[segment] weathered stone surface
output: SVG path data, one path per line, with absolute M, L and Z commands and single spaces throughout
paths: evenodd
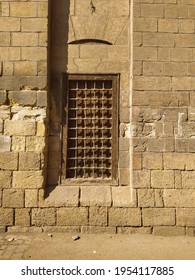
M 162 153 L 144 153 L 143 161 L 143 165 L 144 169 L 158 170 L 162 169 Z
M 81 195 L 80 202 L 81 206 L 111 206 L 111 190 L 109 186 L 81 186 Z
M 174 188 L 174 171 L 170 170 L 161 170 L 163 171 L 157 170 L 152 170 L 151 173 L 151 187 L 154 188 L 163 188 L 165 189 L 170 188 Z
M 107 208 L 105 207 L 90 207 L 89 210 L 89 224 L 93 226 L 107 226 Z
M 0 105 L 2 105 L 6 103 L 7 95 L 5 90 L 0 90 Z
M 19 153 L 19 170 L 25 170 L 23 171 L 34 170 L 39 170 L 41 165 L 40 160 L 41 160 L 40 155 L 39 153 L 29 152 L 22 152 L 24 153 Z
M 0 211 L 0 225 L 2 226 L 6 226 L 13 225 L 13 220 L 14 214 L 13 209 L 1 208 Z
M 46 144 L 45 137 L 30 136 L 26 138 L 26 150 L 28 151 L 37 152 L 44 151 L 46 148 Z
M 79 187 L 75 186 L 56 186 L 54 187 L 46 187 L 48 188 L 44 191 L 45 190 L 39 190 L 39 206 L 42 207 L 65 207 L 78 206 L 79 204 Z
M 81 231 L 82 234 L 115 234 L 116 232 L 116 227 L 112 227 L 108 226 L 110 227 L 96 226 L 82 226 Z
M 112 187 L 112 193 L 113 207 L 136 207 L 137 205 L 137 203 L 136 190 L 135 190 L 129 186 L 130 187 Z
M 40 209 L 36 208 L 38 209 L 32 209 L 32 212 L 31 225 L 38 226 L 52 226 L 56 224 L 56 209 L 50 208 L 44 209 Z
M 155 203 L 155 195 L 154 190 L 148 189 L 139 189 L 138 191 L 137 189 L 138 203 L 138 207 L 154 207 Z
M 182 188 L 193 189 L 195 188 L 195 171 L 182 171 Z
M 30 210 L 28 209 L 16 209 L 15 212 L 15 225 L 18 226 L 30 226 Z
M 18 162 L 18 153 L 12 152 L 4 152 L 0 153 L 0 169 L 9 170 L 17 170 Z
M 23 190 L 5 189 L 3 191 L 3 207 L 7 207 L 8 208 L 12 207 L 14 208 L 19 207 L 17 208 L 24 207 L 24 192 Z
M 35 121 L 12 121 L 6 120 L 5 123 L 5 135 L 21 136 L 34 135 L 35 135 L 36 129 Z
M 146 226 L 152 226 L 169 225 L 175 225 L 175 211 L 174 209 L 156 208 L 144 208 L 142 211 L 143 225 Z
M 28 188 L 32 189 L 33 188 L 37 189 L 42 188 L 44 179 L 43 176 L 42 171 L 14 171 L 13 174 L 13 188 L 17 188 L 22 189 Z
M 117 227 L 117 233 L 120 234 L 151 234 L 152 230 L 152 228 L 150 227 Z
M 153 234 L 155 235 L 168 236 L 180 236 L 185 235 L 185 229 L 184 227 L 172 226 L 154 226 L 153 230 Z
M 135 172 L 134 170 L 133 176 L 134 174 L 133 179 L 133 187 L 136 188 L 150 188 L 150 171 L 146 170 L 140 170 L 142 171 L 137 170 Z
M 176 209 L 176 221 L 178 226 L 191 226 L 195 227 L 195 209 L 193 208 L 180 208 Z
M 109 211 L 109 226 L 141 226 L 141 212 L 139 208 L 110 208 Z
M 12 151 L 25 151 L 25 143 L 26 141 L 25 136 L 12 136 Z
M 9 188 L 11 187 L 11 175 L 12 177 L 11 171 L 1 171 L 0 169 L 0 189 Z
M 8 97 L 9 101 L 13 104 L 26 105 L 35 105 L 37 100 L 36 97 L 37 92 L 35 91 L 10 91 L 8 95 Z
M 69 207 L 65 208 L 61 208 L 57 209 L 57 225 L 60 226 L 67 226 L 71 225 L 80 226 L 88 225 L 88 209 L 85 207 L 78 207 L 80 208 L 74 207 L 67 208 Z
M 25 192 L 25 207 L 38 207 L 38 190 L 36 189 L 26 189 Z
M 9 136 L 1 136 L 0 134 L 0 152 L 9 152 L 11 148 L 11 137 Z
M 190 207 L 195 207 L 195 189 L 169 189 L 165 189 L 163 193 L 164 205 L 166 207 L 185 207 L 189 208 Z
M 76 233 L 80 233 L 80 227 L 78 226 L 44 226 L 43 228 L 42 226 L 43 232 L 50 233 L 71 233 L 75 234 Z

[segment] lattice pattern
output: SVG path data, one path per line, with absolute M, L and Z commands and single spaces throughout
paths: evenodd
M 113 99 L 112 80 L 69 80 L 68 101 L 68 132 L 67 153 L 66 178 L 111 178 L 112 162 L 112 103 Z

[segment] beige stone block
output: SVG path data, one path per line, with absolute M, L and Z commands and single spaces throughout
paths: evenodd
M 9 188 L 11 188 L 11 175 L 12 177 L 11 171 L 1 171 L 0 169 L 0 189 Z
M 20 207 L 24 207 L 24 192 L 21 190 L 8 189 L 4 189 L 3 192 L 3 207 L 8 207 L 6 208 L 14 207 L 12 208 Z
M 0 188 L 0 207 L 2 207 L 2 190 Z
M 157 78 L 155 77 L 150 76 L 148 77 L 142 76 L 138 76 L 134 78 L 134 90 L 156 90 L 157 88 Z
M 156 208 L 144 208 L 142 211 L 143 225 L 146 226 L 158 226 L 162 225 L 166 226 L 171 225 L 175 225 L 175 211 L 174 209 Z
M 194 47 L 194 34 L 176 34 L 175 37 L 175 46 L 177 47 L 181 47 L 179 48 L 183 47 L 192 48 Z
M 156 46 L 161 47 L 173 47 L 174 45 L 174 35 L 169 33 L 147 33 L 143 34 L 143 46 L 154 47 Z
M 137 189 L 138 203 L 138 207 L 154 207 L 155 203 L 155 195 L 154 190 L 144 189 L 139 189 L 138 191 Z
M 143 74 L 147 76 L 159 76 L 164 75 L 164 63 L 160 62 L 154 62 L 146 61 L 148 62 L 143 62 Z
M 128 46 L 113 45 L 113 46 L 108 47 L 108 51 L 107 49 L 108 54 L 107 55 L 108 59 L 116 59 L 116 57 L 119 58 L 126 59 L 124 58 L 128 59 L 129 55 L 129 50 Z
M 0 31 L 9 31 L 7 32 L 16 31 L 20 31 L 20 19 L 18 18 L 1 17 L 0 20 Z
M 182 187 L 185 188 L 190 189 L 194 189 L 195 187 L 195 171 L 183 171 L 181 172 L 182 176 Z
M 165 189 L 163 193 L 164 203 L 165 207 L 187 207 L 185 208 L 195 207 L 195 190 L 193 189 L 169 189 L 171 190 Z
M 22 136 L 35 135 L 36 128 L 35 121 L 14 121 L 6 120 L 4 125 L 5 135 Z
M 109 226 L 141 226 L 141 213 L 139 208 L 110 208 L 109 211 Z
M 152 170 L 151 173 L 151 187 L 154 188 L 162 188 L 160 189 L 174 188 L 174 171 L 170 170 Z
M 133 153 L 133 170 L 141 170 L 142 168 L 142 154 L 140 153 Z
M 164 168 L 167 169 L 172 169 L 185 170 L 183 169 L 190 170 L 194 170 L 194 166 L 195 156 L 193 153 L 189 154 L 190 153 L 168 153 L 164 154 Z
M 168 76 L 186 76 L 187 74 L 187 67 L 188 67 L 187 63 L 180 62 L 182 63 L 176 62 L 168 62 L 164 64 L 165 70 L 165 75 Z
M 81 186 L 81 192 L 80 205 L 83 206 L 111 206 L 111 190 L 109 186 Z
M 177 18 L 175 19 L 182 18 L 188 18 L 188 6 L 186 5 L 171 5 L 167 4 L 169 5 L 165 5 L 165 18 Z
M 186 227 L 186 236 L 193 236 L 194 238 L 195 234 L 195 228 L 193 227 Z
M 135 61 L 139 60 L 143 61 L 141 60 L 148 61 L 156 61 L 157 59 L 157 48 L 155 47 L 146 47 L 140 46 L 142 47 L 135 47 L 134 50 L 134 59 Z
M 37 74 L 37 64 L 36 62 L 28 61 L 22 61 L 18 62 L 15 62 L 14 65 L 14 75 L 19 76 L 36 76 Z
M 177 33 L 179 28 L 178 24 L 178 20 L 176 19 L 159 19 L 158 22 L 158 31 L 160 32 L 173 33 Z
M 176 217 L 177 225 L 180 226 L 189 226 L 189 227 L 191 226 L 195 227 L 195 209 L 193 208 L 179 208 L 177 209 L 176 210 Z
M 10 9 L 9 2 L 2 2 L 1 5 L 1 16 L 4 17 L 8 17 L 10 14 Z
M 29 152 L 23 152 L 19 153 L 19 170 L 27 170 L 25 171 L 32 170 L 39 170 L 40 168 L 40 155 L 39 153 Z
M 109 227 L 101 226 L 82 226 L 81 231 L 82 234 L 116 234 L 116 227 L 112 227 L 108 226 Z
M 13 76 L 13 62 L 3 62 L 3 72 L 4 76 Z
M 112 187 L 112 193 L 113 207 L 136 207 L 137 205 L 137 203 L 136 190 L 135 190 L 129 186 L 127 187 Z
M 170 77 L 157 77 L 157 89 L 160 91 L 171 91 L 172 89 L 172 78 Z
M 130 164 L 130 155 L 129 151 L 120 151 L 119 156 L 119 168 L 128 168 Z
M 162 165 L 163 163 L 162 159 L 163 159 L 162 153 L 155 153 L 151 152 L 153 153 L 144 153 L 143 160 L 143 165 L 144 169 L 149 169 L 154 170 L 152 169 L 158 170 L 162 169 Z
M 25 207 L 38 207 L 38 190 L 36 189 L 26 189 L 25 192 Z
M 44 47 L 23 47 L 21 48 L 22 54 L 22 60 L 35 61 L 46 61 L 47 59 L 47 49 Z
M 16 61 L 20 60 L 20 48 L 18 47 L 0 47 L 0 60 L 4 62 L 5 61 Z M 10 83 L 10 79 L 9 77 L 9 81 Z
M 0 46 L 7 47 L 11 46 L 10 45 L 10 34 L 6 32 L 2 32 L 1 34 L 0 32 Z
M 151 234 L 152 230 L 152 228 L 150 227 L 117 227 L 117 233 L 120 234 L 145 234 L 143 235 L 147 234 Z
M 96 58 L 106 58 L 107 54 L 107 45 L 90 45 L 84 44 L 80 46 L 80 58 L 87 58 L 91 59 Z M 76 55 L 76 57 L 79 57 L 79 55 Z M 109 51 L 110 52 L 111 52 L 110 48 Z
M 40 90 L 42 91 L 37 91 L 37 106 L 40 107 L 46 107 L 48 105 L 47 100 L 47 91 Z
M 194 33 L 195 27 L 194 20 L 188 19 L 183 19 L 179 21 L 179 29 L 180 33 Z
M 47 189 L 45 190 L 41 189 L 40 191 L 39 189 L 39 206 L 42 207 L 69 207 L 78 206 L 79 204 L 79 187 L 75 186 L 58 186 L 60 185 L 53 187 L 47 187 Z
M 41 137 L 37 136 L 36 137 L 32 136 L 33 137 L 29 136 L 31 137 L 26 137 L 26 151 L 36 152 L 40 152 L 45 151 L 46 147 L 46 142 L 45 137 Z
M 13 227 L 8 227 L 7 230 L 9 233 L 22 233 L 26 234 L 24 233 L 37 234 L 41 234 L 43 231 L 41 227 L 37 227 L 33 226 L 29 227 L 28 225 L 28 227 L 20 226 L 11 226 Z
M 48 2 L 46 1 L 44 2 L 39 2 L 37 6 L 37 9 L 38 17 L 45 18 L 47 18 L 48 14 Z
M 13 225 L 13 221 L 14 215 L 13 209 L 3 208 L 1 208 L 0 211 L 0 225 L 3 226 L 7 226 L 11 225 L 9 226 Z
M 39 46 L 42 47 L 47 47 L 48 43 L 48 36 L 47 32 L 42 32 L 38 34 L 39 38 Z
M 139 76 L 143 75 L 143 65 L 142 61 L 135 61 L 133 65 L 133 72 L 135 76 Z
M 27 19 L 23 18 L 25 19 L 21 19 L 21 28 L 22 32 L 42 32 L 47 31 L 47 18 L 31 18 L 33 19 L 29 18 Z
M 38 61 L 37 64 L 37 72 L 39 76 L 46 76 L 47 74 L 47 63 L 45 62 Z
M 155 4 L 151 3 L 152 4 L 142 4 L 141 7 L 141 15 L 142 17 L 157 18 L 162 18 L 163 16 L 163 5 L 159 4 Z
M 163 190 L 157 189 L 155 189 L 155 207 L 164 207 L 163 194 Z
M 92 226 L 107 226 L 107 208 L 105 207 L 90 207 L 89 210 L 89 224 Z
M 22 226 L 27 227 L 25 226 L 30 226 L 30 210 L 28 209 L 16 209 L 15 212 L 15 225 L 18 226 Z
M 173 137 L 174 137 L 174 123 L 170 122 L 166 122 L 162 121 L 163 122 L 159 121 L 161 122 L 156 122 L 155 125 L 155 136 L 158 137 L 167 137 L 165 138 L 170 137 L 168 138 Z
M 12 136 L 12 151 L 25 151 L 25 141 L 26 143 L 25 139 L 25 136 Z
M 141 32 L 134 32 L 134 38 L 133 42 L 134 40 L 133 45 L 135 47 L 141 47 L 143 42 L 143 41 L 142 37 L 143 39 L 142 34 Z
M 45 226 L 41 229 L 43 229 L 43 232 L 51 234 L 52 233 L 74 233 L 72 234 L 80 233 L 81 229 L 80 231 L 80 226 Z
M 0 152 L 9 152 L 11 147 L 11 137 L 9 136 L 0 135 Z
M 153 138 L 149 138 L 148 141 L 147 151 L 150 152 L 173 152 L 175 148 L 174 145 L 174 140 L 172 139 L 166 138 L 168 139 Z
M 33 189 L 31 188 L 37 189 L 42 188 L 44 179 L 43 176 L 42 171 L 14 171 L 13 174 L 13 188 L 26 189 L 26 188 Z
M 173 89 L 176 90 L 193 90 L 193 89 L 195 85 L 195 77 L 179 77 L 181 78 L 174 77 L 173 80 Z
M 130 139 L 129 138 L 119 137 L 119 151 L 128 151 L 129 149 Z
M 145 18 L 135 18 L 134 21 L 134 31 L 137 32 L 157 32 L 157 19 L 153 18 L 147 18 L 143 17 Z
M 158 48 L 158 61 L 170 61 L 170 48 Z
M 136 170 L 135 172 L 134 170 L 133 177 L 133 187 L 136 188 L 150 188 L 150 171 L 146 170 Z
M 4 152 L 0 153 L 0 169 L 9 170 L 17 170 L 18 162 L 18 153 L 12 152 Z
M 38 34 L 36 33 L 12 33 L 12 46 L 22 46 L 20 47 L 27 46 L 29 47 L 34 46 L 38 46 Z
M 81 225 L 83 226 L 88 225 L 88 208 L 86 207 L 72 207 L 70 208 L 61 208 L 57 209 L 57 225 L 64 226 L 76 226 Z
M 153 233 L 154 235 L 169 236 L 181 236 L 185 235 L 185 229 L 184 227 L 172 226 L 154 226 L 153 229 Z
M 119 171 L 119 181 L 120 185 L 125 185 L 123 186 L 130 185 L 130 169 L 128 168 L 120 168 Z
M 189 63 L 188 66 L 188 75 L 191 76 L 195 76 L 195 62 L 191 63 Z
M 35 2 L 11 2 L 10 5 L 10 16 L 13 17 L 36 17 L 37 13 L 37 3 Z
M 37 208 L 33 209 L 32 210 L 31 225 L 36 226 L 52 226 L 56 225 L 56 209 L 51 208 L 41 209 L 35 209 Z
M 171 48 L 170 51 L 171 59 L 172 61 L 176 61 L 180 62 L 182 61 L 187 62 L 191 62 L 193 57 L 193 52 L 191 48 L 185 48 L 178 46 L 179 47 Z

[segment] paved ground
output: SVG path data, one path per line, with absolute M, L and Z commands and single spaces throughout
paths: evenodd
M 58 233 L 50 234 L 43 233 L 23 234 L 18 234 L 2 233 L 0 236 L 0 260 L 12 260 L 16 259 L 21 260 L 26 260 L 30 259 L 35 260 L 84 260 L 104 260 L 108 259 L 113 260 L 179 260 L 195 260 L 195 237 L 166 237 L 146 235 L 83 235 L 79 235 L 80 239 L 73 241 L 73 234 L 62 234 Z

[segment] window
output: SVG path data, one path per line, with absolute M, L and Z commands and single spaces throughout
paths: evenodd
M 63 138 L 62 175 L 62 182 L 81 183 L 109 183 L 116 184 L 117 180 L 118 150 L 118 75 L 68 75 L 65 81 L 66 85 L 63 97 L 64 102 L 63 109 L 65 121 L 63 125 Z

